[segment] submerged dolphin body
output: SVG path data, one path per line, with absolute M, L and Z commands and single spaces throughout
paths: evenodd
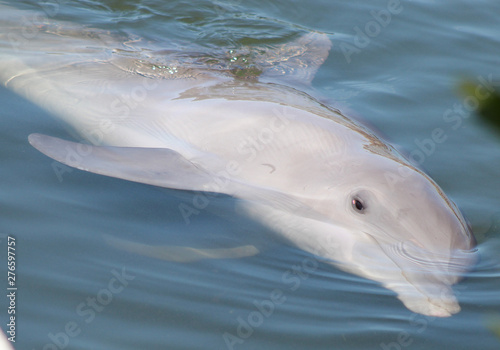
M 41 21 L 30 28 L 33 39 L 22 37 L 25 27 L 18 27 L 15 18 L 31 16 L 19 10 L 2 8 L 0 39 L 0 79 L 9 88 L 48 110 L 70 126 L 74 134 L 94 145 L 76 143 L 38 134 L 29 135 L 29 142 L 46 155 L 63 163 L 86 171 L 173 189 L 222 193 L 238 198 L 246 212 L 267 225 L 292 244 L 342 269 L 376 281 L 394 291 L 408 309 L 422 314 L 445 317 L 458 312 L 460 308 L 451 287 L 475 261 L 473 235 L 461 214 L 434 181 L 370 131 L 296 88 L 298 81 L 307 85 L 328 55 L 330 42 L 323 34 L 307 34 L 286 45 L 214 54 L 203 50 L 161 50 L 139 40 L 119 39 L 103 32 Z M 252 255 L 252 249 L 241 254 Z M 155 250 L 154 257 L 163 254 Z

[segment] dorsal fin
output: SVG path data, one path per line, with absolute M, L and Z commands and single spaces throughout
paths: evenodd
M 310 84 L 314 78 L 316 73 L 328 56 L 331 46 L 331 42 L 325 33 L 311 32 L 300 37 L 295 41 L 281 45 L 275 49 L 268 51 L 261 57 L 267 61 L 263 63 L 264 70 L 260 80 L 271 78 L 280 78 L 295 84 Z
M 312 81 L 317 71 L 327 58 L 331 47 L 331 42 L 325 33 L 312 32 L 301 36 L 294 41 L 283 44 L 272 46 L 252 46 L 230 51 L 232 56 L 230 70 L 236 77 L 245 79 L 252 78 L 257 78 L 261 81 L 278 80 L 281 82 L 286 81 L 294 85 L 309 85 Z

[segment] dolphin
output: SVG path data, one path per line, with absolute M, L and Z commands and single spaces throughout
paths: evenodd
M 172 43 L 167 50 L 161 43 L 149 42 L 131 34 L 107 32 L 60 21 L 56 22 L 39 13 L 2 6 L 0 26 L 0 79 L 6 87 L 44 108 L 68 126 L 74 141 L 33 133 L 28 138 L 32 146 L 56 161 L 89 172 L 167 188 L 214 195 L 223 194 L 236 198 L 242 211 L 265 225 L 287 242 L 338 268 L 374 281 L 393 291 L 409 310 L 429 316 L 446 317 L 461 311 L 452 287 L 476 261 L 475 239 L 465 219 L 455 205 L 432 179 L 371 130 L 314 97 L 311 82 L 328 55 L 331 43 L 325 34 L 313 32 L 304 34 L 285 44 L 215 50 L 190 44 Z M 232 250 L 230 256 L 249 256 L 257 252 L 250 247 Z M 200 256 L 215 256 L 217 252 L 190 251 L 190 257 L 177 261 L 190 261 Z M 148 256 L 164 257 L 166 253 L 139 245 Z M 113 245 L 131 249 L 129 243 L 115 239 Z M 191 213 L 188 207 L 182 214 L 188 218 Z

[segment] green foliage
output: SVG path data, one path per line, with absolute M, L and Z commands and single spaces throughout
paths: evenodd
M 466 81 L 461 84 L 460 89 L 461 93 L 465 96 L 475 96 L 478 103 L 477 113 L 481 120 L 487 124 L 494 127 L 500 133 L 500 91 L 490 86 L 483 89 L 482 94 L 487 91 L 486 95 L 478 96 L 478 85 L 471 81 Z
M 469 80 L 465 80 L 460 86 L 460 91 L 465 99 L 470 98 L 478 103 L 476 113 L 482 121 L 488 125 L 493 127 L 496 131 L 500 133 L 500 91 L 489 85 L 484 84 L 484 79 L 481 86 Z M 486 325 L 495 336 L 500 339 L 500 314 L 496 313 L 488 316 L 485 321 Z M 495 223 L 490 229 L 490 231 L 497 227 Z
M 486 320 L 486 324 L 489 329 L 500 339 L 500 314 L 492 314 L 494 315 L 490 315 Z

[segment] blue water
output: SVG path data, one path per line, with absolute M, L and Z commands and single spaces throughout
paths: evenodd
M 174 41 L 192 42 L 218 51 L 237 46 L 288 42 L 304 31 L 325 31 L 333 42 L 331 53 L 312 83 L 318 94 L 348 115 L 361 119 L 417 160 L 459 206 L 472 225 L 479 244 L 481 262 L 454 288 L 463 310 L 452 318 L 436 319 L 411 313 L 387 290 L 370 281 L 337 270 L 329 265 L 310 266 L 311 257 L 302 251 L 268 240 L 267 249 L 257 256 L 241 259 L 211 260 L 182 264 L 125 253 L 106 244 L 105 235 L 158 245 L 216 242 L 246 244 L 266 238 L 258 224 L 237 215 L 229 198 L 221 198 L 219 216 L 204 209 L 187 225 L 179 211 L 179 204 L 193 200 L 190 195 L 77 171 L 64 174 L 61 182 L 55 174 L 52 161 L 28 145 L 27 136 L 34 132 L 69 138 L 64 128 L 43 110 L 1 87 L 0 92 L 0 194 L 1 274 L 6 275 L 6 235 L 13 235 L 17 242 L 17 349 L 28 349 L 460 349 L 500 349 L 500 341 L 490 330 L 490 318 L 500 315 L 500 136 L 479 121 L 467 108 L 469 100 L 457 93 L 457 85 L 466 77 L 477 83 L 491 78 L 499 87 L 500 5 L 499 1 L 458 1 L 442 3 L 435 1 L 394 1 L 221 1 L 45 1 L 45 8 L 51 20 L 65 20 L 118 33 L 132 34 L 158 43 Z M 434 130 L 439 127 L 447 138 L 442 143 L 428 144 Z M 11 2 L 20 8 L 39 9 L 35 0 Z M 7 299 L 0 300 L 2 329 L 6 328 Z M 450 114 L 454 108 L 464 109 L 464 114 Z

